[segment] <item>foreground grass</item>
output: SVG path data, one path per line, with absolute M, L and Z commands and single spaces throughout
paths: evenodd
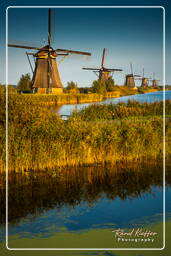
M 64 166 L 75 166 L 96 164 L 100 164 L 104 165 L 108 162 L 113 163 L 127 161 L 145 161 L 151 159 L 157 159 L 162 158 L 163 144 L 163 122 L 162 117 L 155 115 L 159 112 L 153 112 L 154 106 L 149 104 L 147 108 L 152 106 L 150 113 L 154 118 L 144 120 L 140 119 L 132 120 L 108 121 L 98 122 L 83 120 L 79 115 L 73 116 L 66 122 L 62 121 L 56 114 L 52 113 L 46 108 L 39 105 L 35 106 L 30 98 L 26 98 L 21 96 L 20 101 L 15 97 L 9 96 L 9 135 L 8 139 L 9 167 L 9 171 L 22 171 L 34 169 L 35 170 L 41 170 Z M 0 99 L 2 107 L 0 111 L 0 153 L 1 157 L 0 161 L 1 171 L 5 170 L 5 96 L 1 95 Z M 167 120 L 166 131 L 167 139 L 171 131 L 171 127 L 170 120 Z M 167 140 L 168 155 L 169 153 L 169 146 L 171 143 L 170 139 Z M 100 114 L 104 108 L 95 112 Z M 124 117 L 123 111 L 120 111 L 122 117 Z M 159 108 L 163 108 L 161 102 Z M 129 108 L 129 106 L 125 106 L 125 109 Z M 141 104 L 140 108 L 143 108 Z

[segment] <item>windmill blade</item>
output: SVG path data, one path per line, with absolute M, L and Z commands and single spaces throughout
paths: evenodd
M 133 66 L 131 61 L 130 64 L 131 73 L 133 76 Z
M 32 55 L 30 54 L 29 54 L 26 52 L 27 57 L 30 67 L 32 71 L 32 74 L 34 74 L 34 71 L 30 60 L 29 55 Z
M 109 69 L 107 68 L 103 70 L 111 72 L 116 71 L 123 71 L 123 69 Z
M 32 49 L 39 50 L 42 48 L 40 48 L 29 46 L 18 45 L 12 44 L 8 44 L 8 47 L 23 48 L 26 49 Z
M 140 77 L 139 78 L 135 78 L 135 80 L 142 80 L 144 78 Z
M 67 53 L 63 53 L 65 54 L 57 54 L 57 56 L 68 56 L 70 54 Z
M 90 70 L 99 71 L 101 69 L 97 68 L 85 67 L 81 68 L 85 70 Z
M 104 47 L 102 57 L 101 68 L 105 67 L 104 66 L 105 51 L 106 49 Z
M 39 43 L 34 42 L 17 40 L 9 39 L 8 42 L 8 44 L 13 45 L 25 46 L 28 47 L 26 46 L 37 48 L 42 48 L 42 45 Z
M 55 27 L 56 23 L 55 25 L 56 21 L 55 22 L 56 17 L 56 9 L 54 8 L 52 8 L 50 12 L 51 12 L 50 15 L 50 24 L 51 38 L 51 46 L 55 43 L 55 39 L 57 36 L 56 25 Z
M 51 45 L 51 10 L 49 7 L 48 12 L 48 44 L 50 48 Z
M 155 80 L 155 72 L 153 72 L 153 80 Z
M 54 51 L 59 52 L 65 52 L 75 54 L 79 54 L 84 55 L 91 56 L 91 53 L 88 52 L 76 51 L 64 49 L 57 49 Z

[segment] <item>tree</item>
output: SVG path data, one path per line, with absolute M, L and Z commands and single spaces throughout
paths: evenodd
M 113 78 L 111 76 L 105 81 L 106 89 L 106 90 L 110 92 L 110 91 L 114 91 L 114 87 L 115 83 Z
M 79 91 L 77 84 L 78 83 L 76 83 L 72 81 L 67 83 L 66 91 L 70 93 L 78 93 Z
M 95 80 L 94 82 L 93 80 L 92 87 L 92 91 L 95 93 L 103 94 L 106 93 L 106 87 L 105 82 L 104 82 L 100 80 Z
M 26 74 L 21 76 L 21 77 L 17 85 L 17 89 L 22 90 L 31 90 L 31 78 L 29 73 Z

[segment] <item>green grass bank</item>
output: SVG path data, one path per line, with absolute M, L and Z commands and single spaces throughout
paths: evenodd
M 72 104 L 83 103 L 94 102 L 98 102 L 102 101 L 107 98 L 115 98 L 130 95 L 140 94 L 157 91 L 162 89 L 145 88 L 147 89 L 145 89 L 141 88 L 137 89 L 130 88 L 126 86 L 114 86 L 114 91 L 110 92 L 105 92 L 104 94 L 92 93 L 93 92 L 85 93 L 81 93 L 77 92 L 73 93 L 53 94 L 40 94 L 22 93 L 18 93 L 17 89 L 14 88 L 10 86 L 9 85 L 8 90 L 9 95 L 13 95 L 13 98 L 16 98 L 16 101 L 23 101 L 23 99 L 27 102 L 32 102 L 32 104 L 37 105 L 51 105 Z M 0 94 L 4 94 L 5 92 L 5 86 L 0 86 Z

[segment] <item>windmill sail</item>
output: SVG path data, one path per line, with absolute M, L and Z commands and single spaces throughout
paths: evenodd
M 102 60 L 101 64 L 101 68 L 105 67 L 104 66 L 104 62 L 105 54 L 105 47 L 103 50 Z
M 99 68 L 88 67 L 84 67 L 81 69 L 87 70 L 91 70 L 98 76 L 99 80 L 105 81 L 108 80 L 111 75 L 111 73 L 113 73 L 115 71 L 122 71 L 122 69 L 108 68 L 104 67 L 105 55 L 106 50 L 104 47 L 103 51 L 101 63 L 101 67 Z
M 90 56 L 92 54 L 90 53 L 81 51 L 77 51 L 64 49 L 57 49 L 54 51 L 59 52 L 63 52 L 75 54 L 78 54 Z
M 32 85 L 33 92 L 44 93 L 62 93 L 63 91 L 63 87 L 58 69 L 58 64 L 57 66 L 56 58 L 59 56 L 67 56 L 70 54 L 78 54 L 91 56 L 91 53 L 81 51 L 77 51 L 62 49 L 58 49 L 54 50 L 51 45 L 52 43 L 52 20 L 51 9 L 48 9 L 48 22 L 47 45 L 44 45 L 46 46 L 40 48 L 32 46 L 23 45 L 17 44 L 10 44 L 7 46 L 11 47 L 28 49 L 37 50 L 37 52 L 35 53 L 27 53 L 27 57 L 30 64 L 30 61 L 28 57 L 28 55 L 33 55 L 35 58 L 35 67 L 33 72 Z
M 40 50 L 40 48 L 31 46 L 20 45 L 12 44 L 8 44 L 8 47 L 23 48 L 26 49 L 31 49 Z

